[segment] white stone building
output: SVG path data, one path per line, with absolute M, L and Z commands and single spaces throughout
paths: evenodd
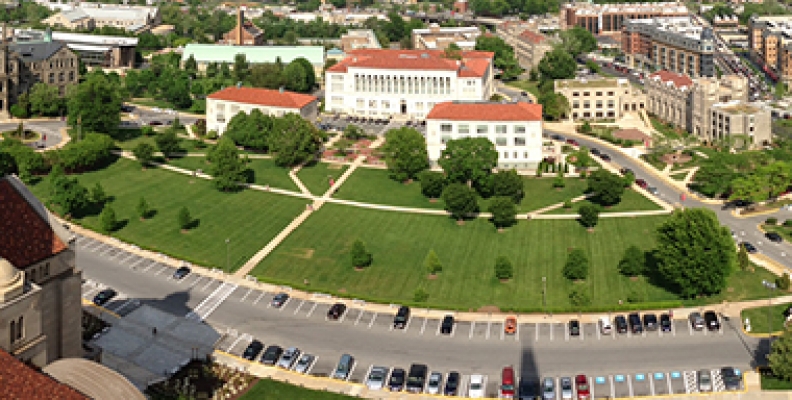
M 264 115 L 281 116 L 291 113 L 297 114 L 309 121 L 314 121 L 318 114 L 318 102 L 316 97 L 309 95 L 280 90 L 276 90 L 242 87 L 230 87 L 207 96 L 206 115 L 207 131 L 217 131 L 219 135 L 224 132 L 229 121 L 240 112 L 250 113 L 254 109 L 259 109 Z
M 495 144 L 498 155 L 498 168 L 534 169 L 543 158 L 542 119 L 542 105 L 521 102 L 513 103 L 465 102 L 445 102 L 437 104 L 427 116 L 427 132 L 426 136 L 428 155 L 433 164 L 436 164 L 449 140 L 471 137 L 485 137 Z
M 493 75 L 493 52 L 467 51 L 461 53 L 461 59 L 446 58 L 445 52 L 436 50 L 399 50 L 360 49 L 349 51 L 345 59 L 326 70 L 325 109 L 330 112 L 344 113 L 357 116 L 376 116 L 380 117 L 399 116 L 422 120 L 432 109 L 435 104 L 454 100 L 483 101 L 488 100 L 494 92 Z

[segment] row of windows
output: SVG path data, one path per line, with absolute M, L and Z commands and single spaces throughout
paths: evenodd
M 9 333 L 10 343 L 13 344 L 19 341 L 23 338 L 24 334 L 24 323 L 23 316 L 20 316 L 17 320 L 13 320 L 10 322 Z
M 615 106 L 615 101 L 613 100 L 608 100 L 607 103 L 607 108 L 614 108 Z M 603 108 L 603 101 L 599 100 L 597 100 L 595 106 L 598 109 Z M 584 101 L 583 103 L 583 107 L 581 107 L 586 109 L 591 108 L 590 105 L 591 105 L 589 101 Z M 574 101 L 573 104 L 572 108 L 575 109 L 580 108 L 580 104 L 578 101 Z
M 448 135 L 442 135 L 441 138 L 441 143 L 445 144 L 449 141 L 455 139 L 460 139 L 469 137 L 471 136 L 464 135 L 458 136 L 454 138 Z M 526 137 L 514 137 L 512 143 L 513 146 L 526 146 Z M 508 146 L 508 139 L 504 137 L 495 138 L 495 142 L 494 142 L 496 146 Z
M 74 57 L 66 60 L 60 59 L 53 60 L 48 63 L 50 69 L 54 68 L 75 67 L 75 61 Z M 44 69 L 44 62 L 40 63 L 32 63 L 31 69 Z
M 582 97 L 587 97 L 591 95 L 591 94 L 592 93 L 587 91 L 582 93 Z M 596 93 L 595 91 L 595 96 L 599 97 L 603 96 L 604 92 L 598 91 Z M 614 96 L 616 92 L 612 91 L 608 91 L 606 96 Z M 573 92 L 572 95 L 574 97 L 578 97 L 580 96 L 580 92 Z M 627 94 L 626 90 L 624 94 Z
M 50 263 L 46 263 L 37 267 L 31 268 L 28 271 L 30 275 L 30 281 L 36 282 L 39 278 L 43 279 L 49 277 L 50 273 Z
M 489 125 L 475 125 L 476 134 L 485 135 L 489 133 Z M 470 125 L 464 124 L 459 124 L 457 127 L 457 133 L 462 134 L 470 134 Z M 495 134 L 508 134 L 508 125 L 495 125 Z M 518 134 L 526 134 L 526 127 L 521 125 L 513 125 L 513 133 Z M 443 133 L 449 133 L 453 132 L 452 124 L 440 124 L 440 131 Z
M 451 94 L 451 80 L 447 77 L 404 77 L 369 75 L 354 75 L 354 90 L 358 92 L 401 94 Z

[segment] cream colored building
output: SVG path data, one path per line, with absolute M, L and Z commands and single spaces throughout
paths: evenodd
M 157 25 L 161 22 L 161 16 L 158 7 L 148 6 L 116 5 L 97 3 L 80 3 L 80 5 L 68 11 L 63 11 L 44 19 L 42 23 L 53 26 L 60 26 L 71 29 L 92 29 L 107 26 L 121 28 L 133 32 L 139 32 Z
M 461 50 L 475 50 L 476 40 L 481 34 L 481 30 L 477 27 L 441 27 L 434 22 L 429 28 L 423 29 L 413 29 L 412 33 L 413 49 L 445 50 L 451 43 L 456 44 Z
M 278 117 L 291 113 L 297 114 L 309 121 L 315 121 L 318 114 L 318 99 L 314 96 L 286 91 L 243 87 L 230 87 L 214 93 L 207 96 L 206 115 L 207 131 L 215 131 L 222 135 L 230 120 L 240 112 L 249 114 L 254 109 L 260 110 L 263 114 Z
M 560 80 L 555 80 L 555 92 L 564 95 L 570 104 L 570 115 L 575 119 L 595 120 L 600 119 L 620 119 L 626 112 L 639 111 L 645 108 L 646 100 L 646 94 L 638 88 L 630 84 L 629 80 L 622 78 L 597 78 L 593 79 L 583 78 Z
M 522 68 L 530 70 L 537 66 L 546 53 L 551 52 L 558 40 L 539 32 L 536 27 L 526 28 L 530 24 L 504 23 L 497 29 L 497 34 L 508 44 L 514 48 L 516 57 Z
M 75 257 L 74 242 L 69 231 L 64 228 L 29 191 L 25 185 L 15 176 L 0 177 L 0 263 L 0 346 L 16 358 L 42 367 L 57 359 L 82 356 L 81 318 L 82 314 L 81 287 L 81 271 L 75 267 Z

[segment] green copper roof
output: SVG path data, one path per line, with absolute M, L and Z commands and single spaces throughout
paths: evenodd
M 241 53 L 246 55 L 246 60 L 250 63 L 260 63 L 275 62 L 278 56 L 285 65 L 297 58 L 303 57 L 314 65 L 323 66 L 325 61 L 325 56 L 324 47 L 320 46 L 240 46 L 209 44 L 187 44 L 184 49 L 182 55 L 182 61 L 187 60 L 192 55 L 198 63 L 218 62 L 219 63 L 226 62 L 232 64 L 236 55 Z

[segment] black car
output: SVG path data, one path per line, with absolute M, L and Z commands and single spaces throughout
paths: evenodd
M 634 176 L 634 172 L 631 169 L 627 168 L 622 168 L 621 167 L 620 172 L 622 175 L 633 174 Z
M 579 336 L 580 334 L 580 325 L 579 321 L 575 320 L 570 320 L 568 326 L 569 330 L 569 334 L 572 336 Z
M 646 330 L 651 331 L 657 330 L 658 328 L 658 321 L 656 315 L 648 313 L 649 314 L 644 314 L 643 319 L 643 324 Z
M 412 393 L 422 393 L 424 389 L 428 372 L 428 367 L 423 364 L 412 364 L 410 367 L 406 385 L 406 391 Z
M 102 306 L 106 304 L 113 298 L 117 295 L 116 291 L 112 289 L 105 289 L 101 291 L 94 297 L 93 302 L 95 305 Z
M 662 331 L 666 332 L 670 332 L 672 329 L 672 323 L 670 317 L 670 315 L 665 313 L 660 315 L 660 326 Z
M 639 314 L 637 313 L 632 313 L 628 315 L 628 320 L 631 330 L 633 334 L 638 334 L 643 332 L 643 327 L 641 319 Z
M 539 382 L 535 380 L 527 378 L 522 378 L 519 383 L 518 390 L 518 399 L 523 400 L 533 400 L 539 398 Z
M 717 314 L 713 311 L 706 311 L 704 314 L 705 325 L 709 331 L 715 331 L 720 329 L 720 323 L 718 319 Z
M 744 247 L 747 253 L 752 254 L 754 254 L 758 252 L 757 248 L 755 246 L 748 242 L 743 242 L 739 244 Z
M 394 328 L 403 329 L 406 325 L 409 320 L 410 314 L 410 308 L 406 306 L 401 306 L 398 311 L 394 318 L 393 324 Z
M 565 139 L 564 137 L 560 135 L 555 134 L 551 136 L 551 139 L 558 141 L 565 141 Z
M 767 239 L 773 242 L 779 243 L 783 242 L 783 240 L 782 236 L 775 232 L 767 232 L 765 235 Z
M 289 298 L 289 295 L 285 293 L 280 293 L 276 295 L 275 295 L 270 303 L 272 307 L 277 308 L 279 308 L 283 306 Z
M 595 148 L 591 148 L 590 150 L 590 154 L 596 155 L 600 155 L 601 153 L 599 149 Z
M 252 361 L 256 359 L 256 357 L 260 354 L 264 347 L 263 343 L 257 340 L 253 340 L 247 347 L 243 353 L 242 358 Z
M 131 112 L 135 109 L 134 108 L 133 106 L 126 105 L 122 105 L 121 108 L 121 112 L 127 112 L 125 113 Z
M 180 267 L 175 271 L 173 275 L 173 279 L 179 280 L 185 277 L 191 272 L 190 268 L 186 266 L 181 266 L 183 267 Z
M 448 374 L 444 390 L 444 394 L 447 396 L 455 396 L 458 394 L 458 390 L 460 381 L 460 373 L 453 371 Z
M 611 157 L 607 154 L 601 154 L 600 157 L 602 160 L 607 162 L 611 161 Z
M 261 358 L 261 362 L 266 365 L 275 365 L 278 360 L 282 354 L 283 350 L 280 346 L 272 345 L 267 348 Z
M 390 391 L 395 392 L 399 392 L 403 390 L 405 382 L 405 378 L 406 374 L 404 369 L 400 368 L 394 368 L 391 374 L 390 379 L 388 383 L 388 387 Z
M 454 317 L 450 315 L 446 315 L 443 319 L 441 325 L 441 333 L 444 334 L 451 334 L 453 329 L 454 323 Z
M 621 334 L 624 334 L 628 332 L 628 324 L 626 318 L 622 315 L 618 315 L 614 318 L 614 322 L 616 329 L 616 331 Z
M 346 309 L 346 305 L 342 303 L 336 303 L 328 310 L 327 317 L 329 319 L 336 320 L 340 318 L 344 313 Z
M 736 391 L 740 390 L 741 386 L 741 379 L 740 375 L 738 371 L 732 367 L 725 367 L 721 369 L 721 375 L 725 390 L 730 391 Z

